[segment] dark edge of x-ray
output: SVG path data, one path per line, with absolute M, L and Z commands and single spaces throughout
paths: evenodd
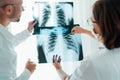
M 34 26 L 34 30 L 33 35 L 38 35 L 43 34 L 47 35 L 45 34 L 57 35 L 63 35 L 64 36 L 71 33 L 71 29 L 76 26 L 81 26 L 79 24 L 75 24 L 72 26 L 64 26 L 66 27 L 57 26 L 43 27 L 38 27 L 38 23 Z M 62 30 L 63 31 L 62 34 L 61 33 L 57 33 L 57 31 L 59 31 Z M 70 28 L 69 29 L 69 27 L 70 27 Z M 47 31 L 44 31 L 45 30 Z
M 72 28 L 75 26 L 79 26 L 79 24 L 72 25 L 74 24 L 72 23 L 71 22 L 73 22 L 73 20 L 71 20 L 70 24 L 71 25 L 58 26 L 39 26 L 39 24 L 38 20 L 34 20 L 34 21 L 38 21 L 37 22 L 34 27 L 33 35 L 47 34 L 53 33 L 51 34 L 56 35 L 60 35 L 61 33 L 56 33 L 61 30 L 62 30 L 62 34 L 62 35 L 66 35 L 70 33 Z M 48 32 L 43 31 L 46 30 Z

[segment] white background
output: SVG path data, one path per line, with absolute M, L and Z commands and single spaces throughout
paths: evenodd
M 52 63 L 43 64 L 38 64 L 37 54 L 36 41 L 36 37 L 32 35 L 31 37 L 30 37 L 25 41 L 18 46 L 16 47 L 16 51 L 18 55 L 17 71 L 18 77 L 21 74 L 24 69 L 25 64 L 26 62 L 29 58 L 37 64 L 37 66 L 35 71 L 32 75 L 30 79 L 31 80 L 60 80 L 60 79 L 56 72 L 54 67 L 53 67 Z M 80 24 L 80 26 L 90 30 L 93 28 L 89 27 L 86 21 L 91 15 L 92 5 L 95 0 L 74 0 L 73 1 L 74 1 L 74 18 L 75 24 Z M 33 20 L 32 15 L 32 9 L 33 2 L 36 0 L 24 0 L 25 11 L 23 11 L 23 13 L 21 17 L 21 19 L 19 23 L 11 23 L 11 30 L 13 34 L 14 34 L 18 33 L 27 28 L 28 22 Z M 97 41 L 88 36 L 84 34 L 82 34 L 82 44 L 83 48 L 84 58 L 89 55 L 93 54 L 97 48 Z M 69 74 L 71 74 L 75 69 L 79 64 L 80 66 L 80 62 L 63 62 L 65 63 L 61 63 L 63 67 L 63 70 Z M 73 0 L 69 0 L 39 0 L 42 1 L 72 1 Z M 94 46 L 93 44 L 94 42 Z

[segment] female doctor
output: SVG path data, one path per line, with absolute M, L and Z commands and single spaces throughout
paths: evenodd
M 64 80 L 120 80 L 120 45 L 120 0 L 98 0 L 94 3 L 93 8 L 93 16 L 89 19 L 91 19 L 94 30 L 93 30 L 95 34 L 97 34 L 100 39 L 99 39 L 103 44 L 105 47 L 105 49 L 101 49 L 98 51 L 92 56 L 90 56 L 83 60 L 80 65 L 71 75 L 67 75 L 62 69 L 61 65 L 60 64 L 60 60 L 61 60 L 60 56 L 53 56 L 53 64 L 61 79 Z M 71 30 L 74 31 L 75 34 L 75 30 Z

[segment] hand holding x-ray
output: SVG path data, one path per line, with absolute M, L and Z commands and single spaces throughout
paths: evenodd
M 61 70 L 62 68 L 60 63 L 61 61 L 61 57 L 57 55 L 53 55 L 53 64 L 56 69 L 57 70 Z

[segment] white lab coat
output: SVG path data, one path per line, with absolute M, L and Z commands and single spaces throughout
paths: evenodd
M 68 80 L 120 80 L 120 48 L 116 48 L 112 50 L 109 50 L 105 48 L 104 49 L 100 49 L 100 51 L 96 52 L 97 53 L 88 57 L 82 61 L 80 62 L 80 66 L 78 66 L 74 72 L 65 79 Z M 59 70 L 58 73 L 62 79 L 63 78 L 67 75 L 63 72 L 65 71 Z
M 24 31 L 14 36 L 4 27 L 1 25 L 0 26 L 0 80 L 28 80 L 31 74 L 29 70 L 25 69 L 22 74 L 18 77 L 16 77 L 16 67 L 17 55 L 15 51 L 14 50 L 15 46 L 16 46 L 21 42 L 25 40 L 29 35 L 30 37 L 30 34 L 28 30 L 24 30 Z

